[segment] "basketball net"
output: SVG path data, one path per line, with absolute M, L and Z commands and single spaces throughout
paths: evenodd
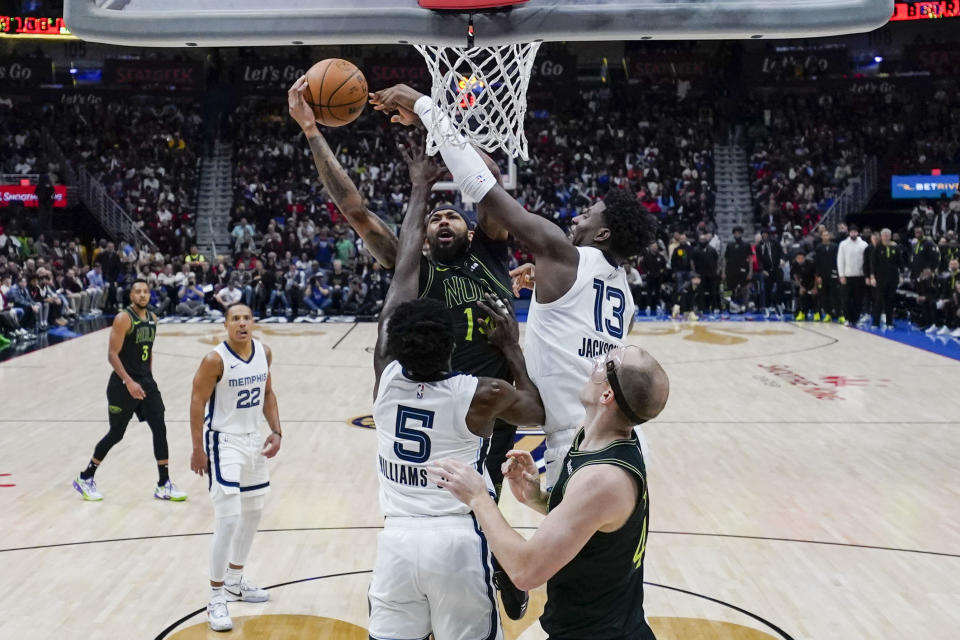
M 428 130 L 426 152 L 430 155 L 436 154 L 441 143 L 448 142 L 461 147 L 471 143 L 488 152 L 502 149 L 512 157 L 528 160 L 527 142 L 523 127 L 527 104 L 527 91 L 533 65 L 540 43 L 532 42 L 489 47 L 450 47 L 435 45 L 414 45 L 424 58 L 432 77 L 431 97 L 433 101 L 448 117 L 453 126 L 444 128 L 442 118 L 435 119 L 435 126 Z

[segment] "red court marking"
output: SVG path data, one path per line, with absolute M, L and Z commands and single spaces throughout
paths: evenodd
M 13 484 L 0 484 L 0 488 L 9 487 L 13 487 L 17 485 Z M 8 477 L 12 475 L 13 474 L 5 473 L 0 473 L 0 477 Z

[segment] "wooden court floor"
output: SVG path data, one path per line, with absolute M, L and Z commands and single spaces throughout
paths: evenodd
M 960 362 L 840 326 L 778 324 L 640 324 L 630 336 L 664 363 L 673 388 L 665 413 L 646 428 L 651 451 L 648 465 L 652 510 L 647 566 L 646 609 L 660 640 L 895 640 L 952 640 L 960 631 Z M 162 503 L 151 498 L 155 475 L 148 429 L 135 421 L 96 474 L 105 501 L 85 504 L 70 485 L 106 429 L 107 331 L 101 331 L 0 364 L 0 639 L 366 638 L 367 590 L 379 526 L 374 432 L 364 426 L 371 408 L 373 324 L 263 325 L 256 332 L 274 351 L 273 373 L 285 434 L 282 451 L 271 464 L 272 490 L 246 572 L 258 584 L 272 587 L 270 603 L 230 605 L 238 627 L 231 634 L 208 633 L 203 615 L 212 514 L 204 480 L 189 473 L 190 438 L 187 417 L 191 378 L 201 358 L 224 335 L 219 325 L 161 325 L 153 365 L 166 404 L 173 479 L 191 495 L 185 504 Z M 545 596 L 537 591 L 526 620 L 507 625 L 507 639 L 543 640 L 536 616 Z M 538 518 L 507 498 L 502 506 L 510 522 L 529 531 Z M 535 448 L 540 436 L 526 435 L 520 445 Z

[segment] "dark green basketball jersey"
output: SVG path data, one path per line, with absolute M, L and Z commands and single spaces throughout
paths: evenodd
M 589 638 L 593 640 L 651 640 L 655 637 L 646 622 L 643 609 L 643 567 L 648 527 L 649 508 L 645 468 L 638 438 L 634 433 L 629 440 L 618 440 L 597 451 L 579 451 L 584 435 L 581 428 L 563 462 L 561 474 L 548 502 L 549 510 L 554 509 L 562 502 L 566 485 L 578 470 L 588 465 L 607 464 L 619 466 L 635 478 L 638 488 L 637 505 L 627 521 L 619 530 L 610 533 L 596 532 L 575 557 L 547 582 L 547 601 L 541 624 L 552 640 L 569 640 Z
M 152 378 L 151 367 L 152 351 L 155 338 L 157 325 L 156 318 L 148 309 L 146 313 L 146 319 L 141 319 L 129 305 L 123 311 L 130 316 L 132 324 L 130 329 L 125 336 L 119 355 L 120 360 L 124 368 L 130 376 L 136 380 Z
M 469 251 L 462 259 L 452 264 L 442 264 L 423 258 L 420 267 L 419 297 L 437 300 L 445 304 L 450 310 L 455 325 L 456 343 L 452 359 L 454 370 L 477 376 L 494 377 L 512 381 L 509 368 L 501 352 L 487 341 L 482 312 L 476 304 L 487 293 L 492 293 L 509 303 L 513 298 L 510 278 L 506 265 L 506 245 L 489 239 L 481 230 L 477 229 Z

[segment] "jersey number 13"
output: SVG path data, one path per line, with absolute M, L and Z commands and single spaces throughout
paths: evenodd
M 594 308 L 595 331 L 600 332 L 606 331 L 612 338 L 622 339 L 624 332 L 624 314 L 626 307 L 626 300 L 624 292 L 620 288 L 608 287 L 601 279 L 594 279 L 593 287 L 596 292 Z M 610 300 L 612 304 L 612 318 L 604 317 L 603 308 L 605 300 Z

